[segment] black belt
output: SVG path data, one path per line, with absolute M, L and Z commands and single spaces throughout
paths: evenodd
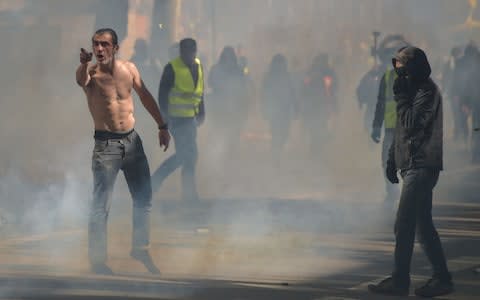
M 95 130 L 94 134 L 94 138 L 100 140 L 120 139 L 122 139 L 128 136 L 133 132 L 134 132 L 134 129 L 133 129 L 128 132 L 124 133 L 118 133 L 107 131 L 99 130 Z

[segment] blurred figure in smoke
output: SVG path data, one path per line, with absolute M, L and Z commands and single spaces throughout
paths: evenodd
M 135 121 L 133 114 L 134 105 L 131 90 L 135 90 L 144 106 L 159 126 L 159 134 L 160 146 L 168 147 L 170 137 L 157 105 L 142 80 L 139 71 L 133 63 L 116 59 L 116 54 L 119 49 L 117 36 L 114 30 L 106 28 L 97 30 L 92 39 L 93 55 L 82 48 L 80 55 L 80 65 L 76 72 L 76 81 L 86 94 L 90 111 L 94 121 L 95 129 L 95 146 L 93 151 L 92 166 L 94 181 L 94 191 L 89 222 L 89 257 L 92 269 L 95 273 L 106 274 L 112 274 L 111 269 L 106 265 L 107 253 L 107 221 L 113 188 L 118 172 L 123 170 L 127 183 L 133 199 L 133 231 L 131 256 L 140 261 L 154 274 L 160 273 L 154 264 L 148 250 L 149 246 L 151 199 L 152 195 L 149 166 L 144 151 L 140 137 L 134 129 Z M 90 64 L 94 53 L 96 60 L 96 64 Z
M 375 46 L 373 47 L 372 54 L 375 60 L 375 65 L 362 77 L 356 90 L 356 94 L 360 110 L 365 109 L 364 118 L 364 125 L 366 130 L 370 132 L 375 113 L 376 103 L 380 81 L 385 72 L 390 65 L 390 57 L 387 55 L 379 55 L 382 53 L 381 49 L 377 49 L 376 40 L 380 34 L 379 32 L 375 32 Z M 376 63 L 378 58 L 380 63 Z
M 242 45 L 238 45 L 237 50 L 238 64 L 243 73 L 244 74 L 247 88 L 246 93 L 247 91 L 247 96 L 248 100 L 253 100 L 255 86 L 254 81 L 251 74 L 249 65 L 249 61 L 247 57 L 244 52 L 244 49 Z
M 148 56 L 148 45 L 146 39 L 137 39 L 134 46 L 134 53 L 131 60 L 137 67 L 142 75 L 145 85 L 151 91 L 157 85 L 158 79 L 161 75 L 161 71 L 153 58 Z
M 398 76 L 395 80 L 393 88 L 394 97 L 397 104 L 397 119 L 394 139 L 390 148 L 386 171 L 389 181 L 394 184 L 398 183 L 397 169 L 404 180 L 395 225 L 395 235 L 396 241 L 394 257 L 394 269 L 391 276 L 376 284 L 369 285 L 368 289 L 374 293 L 390 295 L 405 296 L 409 295 L 410 277 L 410 267 L 416 233 L 424 251 L 433 268 L 433 276 L 426 284 L 416 289 L 415 294 L 422 297 L 434 297 L 449 294 L 454 290 L 451 274 L 448 269 L 441 242 L 432 220 L 432 198 L 433 190 L 438 180 L 440 171 L 443 170 L 443 121 L 442 98 L 440 91 L 431 78 L 431 68 L 424 51 L 418 48 L 409 46 L 401 49 L 392 61 Z
M 376 143 L 380 143 L 381 130 L 384 126 L 384 134 L 382 146 L 382 152 L 381 156 L 382 168 L 385 169 L 388 156 L 388 150 L 393 140 L 396 123 L 396 102 L 394 101 L 393 88 L 394 81 L 397 77 L 395 70 L 391 65 L 391 59 L 399 49 L 407 44 L 402 35 L 392 35 L 386 37 L 382 42 L 377 52 L 382 65 L 389 65 L 382 76 L 379 84 L 376 104 L 374 118 L 372 125 L 372 131 L 371 138 Z M 398 197 L 398 188 L 390 183 L 385 177 L 386 190 L 385 203 L 388 207 L 392 207 L 394 202 Z
M 162 163 L 152 176 L 153 192 L 158 190 L 165 179 L 178 168 L 182 167 L 182 198 L 185 204 L 198 204 L 199 199 L 196 187 L 195 173 L 198 156 L 197 141 L 197 126 L 202 125 L 205 119 L 204 96 L 204 71 L 201 63 L 197 56 L 197 42 L 189 37 L 180 41 L 179 47 L 180 55 L 165 66 L 159 85 L 159 104 L 163 115 L 168 119 L 175 146 L 175 153 Z
M 249 74 L 249 71 L 248 60 L 244 53 L 244 49 L 242 45 L 240 43 L 238 46 L 237 44 L 236 55 L 237 53 L 239 67 L 240 67 L 244 74 Z
M 278 54 L 273 57 L 268 71 L 264 79 L 263 86 L 263 99 L 262 111 L 265 118 L 269 124 L 272 139 L 271 144 L 274 161 L 279 163 L 280 159 L 280 154 L 288 137 L 291 123 L 295 117 L 297 112 L 297 108 L 294 87 L 285 56 L 281 54 Z
M 454 110 L 455 103 L 454 103 L 452 95 L 452 89 L 454 76 L 454 72 L 459 60 L 463 56 L 463 51 L 462 47 L 457 46 L 452 48 L 447 58 L 443 61 L 443 65 L 441 69 L 440 80 L 441 78 L 441 88 L 444 95 L 445 103 L 449 106 L 447 107 L 451 114 L 453 122 L 453 126 L 458 122 L 454 119 L 459 116 L 457 116 Z
M 453 74 L 456 76 L 462 76 L 463 82 L 461 83 L 457 82 L 461 79 L 454 78 L 456 89 L 462 88 L 462 90 L 457 90 L 455 95 L 459 98 L 461 109 L 465 119 L 471 116 L 472 126 L 473 129 L 480 127 L 480 86 L 478 83 L 478 78 L 480 78 L 480 52 L 475 44 L 471 43 L 466 47 L 464 58 L 461 59 L 457 65 L 459 70 Z M 477 132 L 472 132 L 472 139 L 471 149 L 472 153 L 472 161 L 475 163 L 480 163 L 480 137 Z M 463 70 L 464 74 L 460 74 Z
M 249 96 L 246 77 L 238 62 L 234 49 L 230 46 L 226 46 L 221 53 L 218 63 L 211 68 L 208 80 L 212 93 L 211 105 L 210 106 L 212 125 L 213 130 L 216 132 L 215 136 L 226 143 L 223 148 L 225 154 L 231 155 L 239 144 L 242 130 L 244 129 L 248 114 L 248 98 Z
M 468 109 L 475 101 L 479 101 L 474 97 L 478 97 L 477 92 L 478 83 L 474 81 L 478 78 L 478 69 L 479 51 L 476 45 L 472 43 L 469 43 L 464 50 L 464 55 L 459 59 L 453 71 L 453 75 L 451 80 L 450 93 L 452 100 L 452 107 L 454 118 L 454 140 L 459 141 L 465 145 L 466 145 L 468 136 L 468 117 L 470 112 Z
M 445 93 L 450 96 L 452 84 L 453 81 L 454 71 L 458 63 L 458 60 L 462 57 L 463 51 L 461 47 L 453 47 L 450 52 L 450 54 L 442 69 L 441 80 L 442 78 L 441 85 L 444 93 Z
M 328 135 L 332 119 L 338 108 L 337 99 L 338 80 L 335 72 L 330 65 L 328 54 L 322 53 L 315 57 L 310 69 L 305 76 L 303 90 L 304 94 L 303 109 L 302 113 L 303 117 L 304 126 L 310 138 L 311 152 L 317 154 L 321 149 L 321 144 L 325 142 L 325 139 Z

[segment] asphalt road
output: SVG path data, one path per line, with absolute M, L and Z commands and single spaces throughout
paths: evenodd
M 273 299 L 386 299 L 368 293 L 365 286 L 381 279 L 391 271 L 392 262 L 394 206 L 385 206 L 379 201 L 357 201 L 356 199 L 337 201 L 304 197 L 303 200 L 275 199 L 207 199 L 200 205 L 183 207 L 171 204 L 156 207 L 154 211 L 151 252 L 162 273 L 160 277 L 148 274 L 143 266 L 129 257 L 130 231 L 129 211 L 121 211 L 111 216 L 109 228 L 109 264 L 115 272 L 115 276 L 100 276 L 89 273 L 86 252 L 86 227 L 76 224 L 63 226 L 44 232 L 31 233 L 3 230 L 0 245 L 0 299 Z M 445 172 L 435 194 L 434 216 L 456 284 L 456 293 L 440 299 L 480 299 L 480 275 L 474 271 L 480 266 L 480 188 L 480 168 L 466 165 L 460 169 Z M 412 288 L 430 276 L 429 263 L 416 245 L 412 268 Z

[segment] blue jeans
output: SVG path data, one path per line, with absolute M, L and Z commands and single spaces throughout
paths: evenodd
M 89 222 L 89 256 L 91 264 L 105 263 L 107 256 L 107 222 L 114 184 L 119 171 L 123 170 L 129 190 L 133 199 L 133 216 L 132 249 L 148 249 L 149 245 L 150 218 L 152 193 L 149 168 L 140 137 L 134 130 L 125 137 L 112 139 L 95 139 L 95 145 L 92 158 L 92 168 L 94 180 L 93 201 L 90 209 Z
M 423 249 L 433 268 L 433 276 L 438 279 L 447 281 L 452 280 L 448 271 L 445 258 L 440 239 L 433 223 L 432 216 L 432 194 L 439 177 L 439 171 L 423 168 L 402 171 L 403 185 L 396 219 L 395 228 L 396 245 L 395 246 L 395 265 L 393 275 L 394 280 L 399 287 L 408 287 L 410 282 L 410 265 L 414 246 L 415 232 Z
M 175 153 L 163 162 L 160 166 L 152 175 L 152 179 L 153 191 L 156 192 L 160 187 L 163 181 L 177 169 L 181 167 L 182 187 L 182 198 L 186 201 L 197 201 L 198 197 L 195 179 L 195 172 L 198 156 L 197 141 L 196 143 L 197 133 L 197 124 L 195 118 L 174 118 L 169 121 L 170 131 L 173 137 L 175 146 Z

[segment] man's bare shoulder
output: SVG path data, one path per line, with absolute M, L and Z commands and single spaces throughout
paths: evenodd
M 122 70 L 127 71 L 131 74 L 134 75 L 137 69 L 134 63 L 130 61 L 126 60 L 121 60 L 117 59 L 115 63 L 116 63 L 116 67 Z
M 125 60 L 123 61 L 122 62 L 123 66 L 127 69 L 131 76 L 134 78 L 140 77 L 140 75 L 136 65 L 133 62 Z
M 128 70 L 134 74 L 135 74 L 136 71 L 137 73 L 137 69 L 138 71 L 136 64 L 131 61 L 125 61 L 127 60 L 123 61 L 123 63 Z
M 134 64 L 130 61 L 126 60 L 116 59 L 115 62 L 116 67 L 125 68 L 131 68 Z

